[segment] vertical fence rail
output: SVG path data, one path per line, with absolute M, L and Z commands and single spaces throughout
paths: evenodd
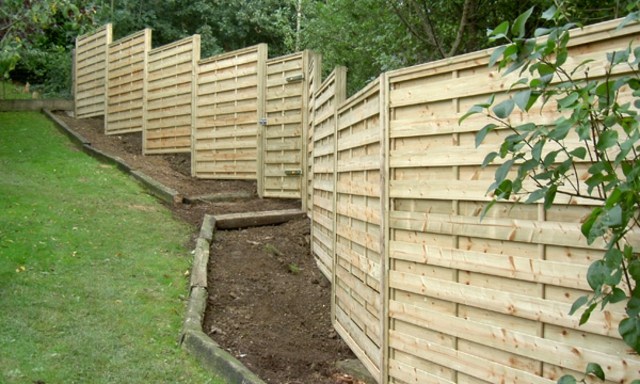
M 143 132 L 143 154 L 182 153 L 191 152 L 192 134 L 195 119 L 195 108 L 194 103 L 196 80 L 196 68 L 200 55 L 200 35 L 195 35 L 149 51 L 146 93 L 147 106 L 145 116 Z
M 108 47 L 112 40 L 112 24 L 107 24 L 93 33 L 80 36 L 76 39 L 76 44 L 74 60 L 74 80 L 75 109 L 74 113 L 76 118 L 84 118 L 104 115 L 106 106 L 107 63 L 108 61 Z
M 335 175 L 336 127 L 337 121 L 336 114 L 338 105 L 346 99 L 346 67 L 337 67 L 325 80 L 319 87 L 314 96 L 315 104 L 313 115 L 313 141 L 311 162 L 314 174 L 311 187 L 312 199 L 309 206 L 311 212 L 311 249 L 320 270 L 329 280 L 333 280 L 333 266 L 335 254 L 335 198 Z
M 304 179 L 302 201 L 302 208 L 307 212 L 307 216 L 311 217 L 313 208 L 312 203 L 313 188 L 312 184 L 313 180 L 313 149 L 316 100 L 316 93 L 320 88 L 322 82 L 321 75 L 321 55 L 314 52 L 310 52 L 309 57 L 309 61 L 307 66 L 305 75 L 308 86 L 307 103 L 307 124 L 304 130 L 305 154 L 306 159 L 304 169 L 305 174 Z
M 145 90 L 146 82 L 148 52 L 151 50 L 151 29 L 144 30 L 126 37 L 110 44 L 109 47 L 107 85 L 107 107 L 105 119 L 105 134 L 117 134 L 135 132 L 141 132 L 144 124 L 144 113 L 146 102 L 146 94 Z

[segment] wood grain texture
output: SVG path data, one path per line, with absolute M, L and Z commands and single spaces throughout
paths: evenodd
M 142 132 L 144 124 L 146 103 L 146 85 L 148 53 L 151 49 L 151 29 L 146 29 L 109 44 L 109 53 L 107 73 L 108 80 L 107 87 L 107 109 L 105 119 L 105 133 L 109 135 L 136 132 Z
M 107 24 L 91 34 L 82 35 L 76 38 L 76 52 L 74 58 L 74 82 L 75 114 L 76 118 L 84 118 L 105 115 L 106 107 L 107 70 L 108 60 L 108 47 L 112 40 L 112 24 Z
M 259 120 L 264 117 L 267 50 L 266 43 L 219 55 L 199 61 L 198 74 L 195 129 L 192 150 L 192 169 L 195 177 L 211 179 L 257 179 L 259 190 L 263 189 L 262 169 L 260 165 L 263 159 L 263 135 Z
M 200 35 L 195 35 L 149 51 L 148 56 L 147 78 L 145 92 L 146 106 L 143 130 L 143 154 L 180 153 L 186 153 L 191 152 L 192 142 L 192 133 L 195 123 L 196 64 L 200 57 Z

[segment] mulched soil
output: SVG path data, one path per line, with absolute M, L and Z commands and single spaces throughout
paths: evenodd
M 333 329 L 330 318 L 331 285 L 318 269 L 309 251 L 309 223 L 307 219 L 298 219 L 282 225 L 251 228 L 231 231 L 218 231 L 212 244 L 209 271 L 209 301 L 205 318 L 204 329 L 212 338 L 268 383 L 308 384 L 356 384 L 361 382 L 335 370 L 335 362 L 355 357 Z M 188 197 L 239 191 L 255 194 L 257 184 L 253 181 L 221 180 L 203 180 L 190 177 L 190 154 L 143 156 L 141 150 L 141 133 L 105 136 L 102 117 L 76 120 L 62 112 L 57 114 L 68 126 L 88 140 L 94 148 L 123 159 L 131 168 L 139 170 L 165 185 Z M 251 199 L 217 202 L 195 200 L 188 204 L 175 204 L 169 207 L 177 217 L 193 225 L 193 242 L 205 213 L 214 214 L 300 208 L 300 200 L 260 199 L 256 197 Z

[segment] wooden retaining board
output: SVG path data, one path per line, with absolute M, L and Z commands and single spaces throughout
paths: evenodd
M 146 95 L 145 91 L 148 53 L 151 49 L 151 29 L 147 28 L 110 44 L 107 71 L 107 112 L 105 118 L 105 133 L 109 135 L 136 132 L 142 132 L 144 123 L 144 113 L 146 102 Z
M 302 197 L 303 166 L 303 130 L 307 122 L 307 110 L 306 106 L 308 87 L 305 75 L 307 65 L 309 58 L 309 50 L 267 60 L 266 83 L 265 119 L 261 122 L 262 136 L 263 160 L 261 165 L 262 188 L 259 192 L 260 197 L 287 198 L 294 198 L 298 199 Z
M 383 306 L 384 288 L 384 223 L 382 214 L 384 206 L 383 185 L 385 93 L 384 88 L 384 75 L 340 105 L 337 114 L 337 129 L 335 135 L 335 167 L 334 220 L 335 242 L 333 273 L 333 294 L 332 311 L 334 327 L 374 377 L 381 379 L 383 373 L 384 324 Z M 314 153 L 324 154 L 323 147 L 314 143 Z M 318 174 L 318 164 L 314 164 L 314 180 Z M 319 131 L 316 126 L 313 134 L 318 135 Z M 313 219 L 317 221 L 315 209 Z M 314 194 L 314 209 L 316 198 Z
M 77 37 L 76 41 L 74 61 L 74 76 L 75 118 L 84 118 L 104 115 L 106 106 L 107 63 L 108 51 L 108 47 L 112 40 L 112 24 L 107 24 L 95 32 Z
M 192 36 L 151 50 L 148 55 L 146 91 L 146 107 L 143 131 L 143 154 L 182 153 L 191 152 L 192 140 L 192 132 L 195 120 L 195 107 L 196 71 L 197 63 L 200 57 L 200 35 Z
M 336 155 L 337 109 L 339 104 L 346 99 L 346 67 L 337 67 L 322 83 L 314 96 L 315 105 L 314 109 L 312 157 L 310 161 L 314 172 L 311 188 L 312 199 L 309 206 L 311 214 L 311 249 L 320 270 L 329 280 L 333 282 L 333 275 L 335 252 L 335 179 Z
M 255 46 L 227 53 L 202 60 L 198 64 L 198 72 L 195 131 L 192 152 L 192 174 L 198 178 L 213 179 L 241 179 L 258 180 L 258 191 L 262 188 L 261 184 L 262 180 L 258 178 L 258 167 L 263 159 L 261 147 L 261 133 L 259 121 L 264 115 L 266 76 L 267 44 L 260 44 Z
M 489 198 L 485 195 L 496 167 L 480 168 L 484 156 L 504 138 L 504 132 L 493 132 L 477 150 L 474 145 L 475 133 L 486 123 L 481 116 L 471 118 L 458 127 L 457 121 L 472 105 L 485 100 L 489 94 L 507 89 L 514 76 L 505 78 L 487 65 L 491 51 L 485 51 L 389 73 L 389 181 L 387 187 L 389 197 L 388 226 L 388 340 L 387 379 L 389 383 L 424 382 L 486 383 L 504 382 L 554 383 L 564 374 L 580 374 L 591 361 L 604 367 L 608 383 L 629 382 L 640 374 L 640 358 L 629 354 L 617 331 L 617 324 L 625 315 L 621 305 L 608 306 L 604 312 L 595 311 L 588 323 L 579 327 L 579 313 L 574 316 L 567 315 L 574 300 L 590 291 L 586 279 L 588 264 L 602 255 L 601 242 L 589 247 L 580 231 L 580 222 L 589 213 L 589 206 L 580 201 L 562 200 L 548 212 L 540 205 L 514 206 L 509 203 L 497 204 L 481 222 L 479 216 Z M 640 29 L 637 25 L 619 32 L 613 31 L 618 20 L 574 31 L 568 67 L 592 58 L 590 77 L 597 77 L 602 71 L 607 52 L 626 48 L 631 40 L 637 40 Z M 552 122 L 559 114 L 551 108 L 531 115 L 513 114 L 512 121 Z

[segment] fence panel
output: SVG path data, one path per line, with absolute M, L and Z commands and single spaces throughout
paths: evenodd
M 195 116 L 194 100 L 196 79 L 196 64 L 200 57 L 200 35 L 195 35 L 161 47 L 156 48 L 150 51 L 148 57 L 148 67 L 146 91 L 147 109 L 146 109 L 143 132 L 143 154 L 180 153 L 191 152 L 192 132 Z
M 481 222 L 478 216 L 489 199 L 485 194 L 494 177 L 496 166 L 480 167 L 485 155 L 509 134 L 503 130 L 494 131 L 479 148 L 474 148 L 475 133 L 489 120 L 480 115 L 470 118 L 460 127 L 456 122 L 471 106 L 487 99 L 488 94 L 508 89 L 511 80 L 488 68 L 489 52 L 479 52 L 444 61 L 389 73 L 389 206 L 388 276 L 389 288 L 388 379 L 390 383 L 425 382 L 486 383 L 506 382 L 554 383 L 565 373 L 579 374 L 590 361 L 605 367 L 608 382 L 631 382 L 640 372 L 640 359 L 629 354 L 615 327 L 625 314 L 621 306 L 609 306 L 605 312 L 594 312 L 589 322 L 579 327 L 579 315 L 568 316 L 573 301 L 590 290 L 585 278 L 589 262 L 602 256 L 601 243 L 589 248 L 580 232 L 580 223 L 590 208 L 567 199 L 546 212 L 541 205 L 497 204 Z M 603 74 L 605 52 L 628 47 L 631 32 L 637 36 L 639 27 L 614 34 L 610 23 L 586 28 L 577 34 L 568 65 L 576 65 L 589 57 L 599 60 L 589 64 L 592 79 Z M 532 119 L 550 123 L 557 115 L 551 102 L 543 111 L 524 116 L 515 113 L 511 117 L 513 122 Z
M 335 166 L 335 142 L 337 121 L 336 116 L 338 105 L 346 99 L 346 67 L 337 67 L 320 86 L 314 97 L 315 102 L 313 128 L 313 146 L 311 162 L 314 172 L 311 188 L 312 199 L 309 206 L 311 214 L 311 249 L 320 270 L 329 280 L 333 280 L 333 266 L 335 251 Z
M 261 140 L 259 128 L 259 119 L 264 116 L 264 102 L 267 44 L 261 44 L 251 47 L 219 55 L 199 62 L 199 73 L 198 77 L 195 139 L 192 154 L 192 167 L 195 177 L 213 179 L 258 179 L 258 190 L 261 190 L 261 181 L 258 177 L 258 166 L 262 160 L 262 154 L 258 147 Z
M 145 91 L 148 53 L 151 49 L 151 28 L 141 31 L 114 42 L 109 45 L 107 85 L 107 113 L 105 119 L 105 134 L 117 134 L 135 132 L 141 132 L 144 124 L 144 110 L 146 102 L 146 96 Z
M 262 189 L 259 193 L 261 197 L 290 198 L 301 198 L 303 174 L 303 128 L 307 121 L 307 83 L 305 75 L 309 52 L 305 51 L 281 57 L 274 58 L 267 61 L 265 115 L 266 119 L 262 127 L 262 147 L 264 152 L 261 173 L 263 180 Z
M 307 212 L 307 216 L 311 217 L 312 212 L 313 174 L 313 146 L 314 136 L 313 131 L 316 102 L 316 93 L 320 87 L 322 81 L 321 77 L 321 65 L 322 55 L 311 51 L 309 57 L 309 62 L 307 66 L 305 75 L 308 86 L 307 102 L 306 106 L 308 115 L 307 124 L 305 128 L 304 136 L 306 152 L 306 160 L 304 163 L 305 181 L 303 185 L 302 208 Z
M 384 112 L 384 99 L 381 87 L 384 83 L 383 76 L 342 104 L 337 113 L 335 188 L 335 256 L 333 274 L 333 318 L 335 328 L 375 378 L 380 378 L 383 371 L 383 287 L 384 247 L 383 204 L 383 176 L 382 172 L 384 151 L 383 129 Z M 314 179 L 318 174 L 318 167 L 314 163 Z M 322 151 L 321 147 L 314 147 L 314 154 Z M 315 210 L 312 218 L 317 220 Z M 317 202 L 314 194 L 314 208 Z M 315 136 L 319 135 L 316 127 Z
M 76 44 L 74 70 L 75 86 L 74 92 L 75 98 L 75 118 L 84 118 L 103 115 L 105 114 L 107 65 L 108 47 L 112 40 L 112 24 L 107 24 L 91 34 L 83 35 L 76 38 Z

